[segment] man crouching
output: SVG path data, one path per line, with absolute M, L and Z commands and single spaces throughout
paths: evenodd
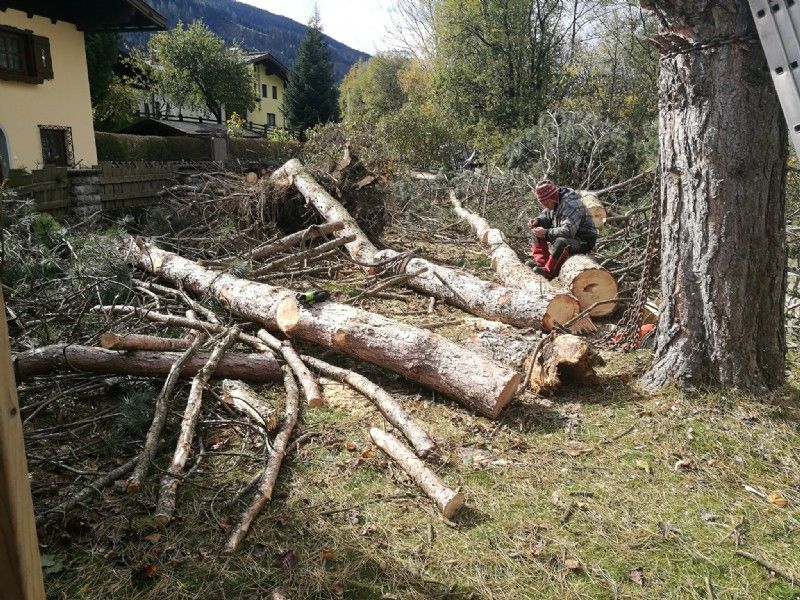
M 538 217 L 527 222 L 533 234 L 532 252 L 533 260 L 525 261 L 538 274 L 550 280 L 557 276 L 562 265 L 570 255 L 589 253 L 594 248 L 598 233 L 592 218 L 578 193 L 570 188 L 557 186 L 547 179 L 536 185 L 534 195 L 544 209 Z

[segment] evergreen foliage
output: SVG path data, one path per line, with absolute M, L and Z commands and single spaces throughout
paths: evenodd
M 339 120 L 338 89 L 335 84 L 329 48 L 322 34 L 319 15 L 317 11 L 309 23 L 306 34 L 301 43 L 297 57 L 289 75 L 289 80 L 284 97 L 283 110 L 290 127 L 302 132 L 317 124 Z
M 119 34 L 103 32 L 104 33 L 90 33 L 85 36 L 85 48 L 92 106 L 96 107 L 102 103 L 106 96 L 114 78 L 114 67 L 118 60 L 119 54 L 118 50 L 120 41 Z

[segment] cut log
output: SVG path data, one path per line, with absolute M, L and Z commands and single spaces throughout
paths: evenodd
M 120 334 L 112 332 L 106 332 L 100 336 L 100 343 L 103 348 L 111 350 L 127 351 L 134 350 L 165 351 L 171 351 L 184 350 L 190 347 L 192 343 L 191 338 L 168 338 L 137 334 Z
M 457 492 L 451 489 L 400 441 L 389 433 L 377 428 L 370 428 L 370 436 L 375 444 L 399 465 L 437 506 L 445 518 L 451 519 L 463 505 L 465 500 L 463 492 Z
M 277 429 L 278 423 L 277 413 L 275 409 L 267 404 L 251 387 L 239 381 L 225 379 L 222 388 L 223 392 L 222 401 L 262 427 L 268 432 L 272 432 Z
M 60 344 L 14 354 L 14 364 L 16 376 L 19 381 L 35 376 L 48 374 L 57 371 L 77 371 L 106 374 L 130 375 L 148 377 L 163 377 L 168 375 L 173 364 L 181 357 L 181 353 L 136 351 L 122 353 L 97 347 Z M 280 366 L 274 356 L 263 354 L 250 354 L 232 353 L 223 357 L 215 372 L 216 376 L 243 380 L 255 383 L 263 383 L 281 380 Z M 184 378 L 194 376 L 210 358 L 206 351 L 193 356 L 181 369 L 180 376 Z
M 517 254 L 507 242 L 503 233 L 498 229 L 492 227 L 487 220 L 464 208 L 452 190 L 450 199 L 456 213 L 472 226 L 480 243 L 486 247 L 493 269 L 506 285 L 524 290 L 539 300 L 542 328 L 546 331 L 550 331 L 556 323 L 561 324 L 568 322 L 579 312 L 578 300 L 562 290 L 558 290 L 546 279 L 536 274 L 520 260 Z M 587 325 L 591 329 L 591 322 Z
M 345 246 L 354 261 L 366 266 L 384 264 L 396 259 L 396 271 L 418 273 L 415 277 L 409 279 L 406 286 L 475 315 L 503 322 L 519 327 L 552 328 L 554 322 L 565 322 L 577 314 L 577 304 L 566 295 L 557 293 L 546 281 L 538 288 L 525 291 L 488 282 L 467 273 L 438 265 L 420 258 L 406 259 L 394 250 L 378 251 L 345 208 L 322 187 L 304 168 L 298 160 L 292 159 L 271 175 L 274 181 L 294 185 L 328 222 L 341 221 L 346 225 L 337 235 L 341 237 L 357 236 Z
M 145 243 L 128 239 L 130 262 L 169 281 L 181 281 L 185 288 L 197 294 L 208 294 L 233 313 L 273 330 L 281 330 L 290 336 L 314 342 L 346 353 L 390 370 L 442 393 L 486 416 L 495 418 L 515 395 L 521 376 L 508 368 L 479 356 L 437 334 L 391 320 L 374 313 L 332 302 L 324 302 L 308 307 L 296 300 L 296 292 L 286 289 L 249 281 L 207 270 L 193 262 Z
M 313 368 L 326 376 L 347 384 L 370 400 L 391 424 L 398 428 L 414 448 L 418 456 L 423 457 L 427 456 L 436 449 L 436 445 L 423 429 L 410 417 L 406 413 L 398 402 L 386 391 L 358 373 L 335 366 L 315 358 L 305 355 L 301 358 Z
M 608 214 L 604 205 L 595 194 L 589 191 L 580 191 L 579 193 L 583 202 L 592 218 L 595 226 L 599 230 L 604 227 Z
M 263 260 L 286 250 L 317 238 L 329 235 L 341 230 L 345 225 L 340 222 L 333 222 L 320 225 L 313 225 L 303 230 L 284 237 L 254 250 L 251 254 L 251 259 L 256 260 Z
M 617 299 L 618 289 L 616 279 L 592 257 L 588 255 L 576 255 L 567 259 L 560 270 L 559 279 L 565 287 L 570 290 L 578 300 L 582 310 L 587 308 L 598 302 L 604 302 L 590 311 L 589 315 L 593 317 L 601 317 L 610 314 L 615 310 L 616 303 L 607 301 Z
M 540 350 L 536 356 L 531 357 L 535 362 L 532 369 L 530 382 L 532 387 L 542 394 L 552 394 L 561 386 L 563 381 L 575 382 L 585 384 L 595 384 L 599 381 L 593 367 L 603 363 L 602 359 L 593 351 L 590 344 L 587 340 L 571 335 L 560 335 L 551 340 L 545 340 Z
M 270 455 L 262 476 L 258 491 L 253 502 L 243 514 L 239 522 L 232 531 L 222 551 L 223 554 L 229 554 L 235 551 L 239 544 L 247 534 L 251 525 L 259 513 L 271 498 L 283 460 L 287 453 L 288 443 L 299 416 L 299 391 L 290 368 L 284 367 L 284 381 L 287 395 L 284 424 L 273 442 L 273 451 Z

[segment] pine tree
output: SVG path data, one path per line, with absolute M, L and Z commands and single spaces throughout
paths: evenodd
M 284 98 L 283 110 L 290 127 L 301 132 L 319 123 L 334 121 L 339 119 L 338 90 L 335 84 L 333 69 L 328 46 L 322 34 L 319 11 L 315 10 L 299 49 L 298 54 L 289 75 L 289 80 Z

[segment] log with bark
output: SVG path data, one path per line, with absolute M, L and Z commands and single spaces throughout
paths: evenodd
M 534 354 L 528 359 L 534 362 L 526 366 L 530 371 L 530 385 L 541 394 L 552 394 L 566 381 L 592 385 L 598 383 L 598 378 L 593 367 L 603 364 L 602 358 L 593 351 L 589 342 L 582 338 L 571 335 L 560 335 L 544 341 Z
M 604 205 L 600 200 L 597 195 L 590 191 L 579 191 L 582 200 L 593 220 L 594 224 L 598 231 L 604 227 L 608 214 Z
M 578 300 L 582 311 L 600 302 L 588 314 L 593 317 L 602 317 L 610 314 L 616 309 L 616 303 L 608 301 L 616 299 L 618 294 L 618 288 L 616 280 L 612 274 L 589 255 L 582 254 L 569 257 L 562 266 L 559 275 L 559 279 L 566 289 L 570 290 Z
M 370 436 L 375 444 L 397 463 L 415 482 L 423 491 L 437 506 L 445 518 L 451 519 L 463 505 L 465 498 L 463 492 L 455 491 L 450 488 L 418 458 L 399 440 L 390 434 L 378 428 L 370 428 Z
M 340 202 L 331 196 L 304 168 L 301 162 L 293 158 L 271 176 L 274 181 L 286 185 L 294 185 L 328 222 L 342 222 L 346 225 L 336 236 L 356 238 L 345 246 L 353 259 L 363 265 L 386 264 L 395 260 L 395 271 L 418 274 L 406 283 L 408 287 L 475 315 L 507 323 L 519 327 L 552 328 L 555 322 L 565 322 L 577 314 L 578 306 L 568 295 L 555 292 L 549 284 L 523 291 L 482 280 L 467 273 L 438 265 L 423 259 L 404 256 L 393 250 L 384 250 L 379 252 Z
M 129 238 L 127 244 L 130 262 L 169 281 L 181 281 L 185 288 L 197 294 L 208 294 L 233 313 L 272 329 L 343 352 L 390 370 L 442 393 L 474 410 L 494 419 L 516 393 L 520 378 L 519 374 L 504 366 L 479 356 L 437 334 L 391 320 L 373 313 L 333 302 L 323 302 L 309 307 L 297 300 L 295 291 L 240 279 L 224 273 L 215 273 L 175 254 L 163 251 L 152 245 Z
M 103 374 L 131 375 L 146 377 L 163 377 L 168 375 L 172 366 L 182 355 L 177 352 L 155 352 L 145 351 L 119 352 L 91 346 L 57 344 L 15 354 L 13 358 L 17 381 L 58 371 L 78 371 Z M 215 372 L 217 377 L 240 379 L 254 383 L 263 383 L 280 380 L 281 376 L 280 366 L 272 355 L 232 353 L 223 357 Z M 187 361 L 179 373 L 182 378 L 194 376 L 210 358 L 208 352 L 200 352 Z
M 469 223 L 475 231 L 479 242 L 486 247 L 491 261 L 491 266 L 506 285 L 521 289 L 545 301 L 550 298 L 549 303 L 543 306 L 544 313 L 542 317 L 543 329 L 548 332 L 556 324 L 564 324 L 571 320 L 580 310 L 578 300 L 569 294 L 556 288 L 546 279 L 538 275 L 521 261 L 517 254 L 507 242 L 503 233 L 498 229 L 492 227 L 487 220 L 464 208 L 452 189 L 449 197 L 457 215 Z M 590 319 L 582 319 L 572 328 L 575 333 L 594 329 Z

